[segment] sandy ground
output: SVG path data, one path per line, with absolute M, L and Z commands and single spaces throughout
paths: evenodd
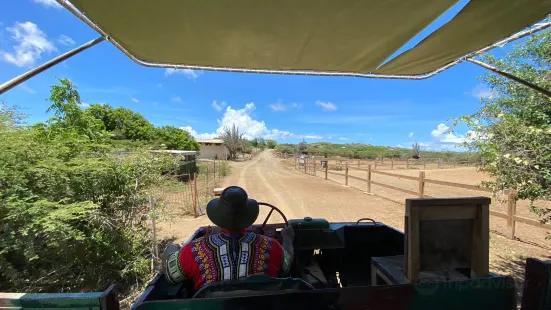
M 275 156 L 271 151 L 264 151 L 250 161 L 232 163 L 232 172 L 222 180 L 222 186 L 237 185 L 246 189 L 250 197 L 263 202 L 268 202 L 280 208 L 288 219 L 309 216 L 316 218 L 325 218 L 331 221 L 342 221 L 351 222 L 364 217 L 369 217 L 403 231 L 404 206 L 390 200 L 403 201 L 409 195 L 374 186 L 371 190 L 390 199 L 365 194 L 365 182 L 350 180 L 350 185 L 363 189 L 363 191 L 336 183 L 343 182 L 342 176 L 331 176 L 334 182 L 323 180 L 321 170 L 316 177 L 294 170 L 292 164 Z M 543 240 L 546 231 L 537 227 L 531 234 L 526 225 L 518 224 L 517 231 L 522 240 L 510 240 L 498 234 L 504 231 L 505 220 L 491 217 L 491 230 L 495 232 L 490 235 L 490 266 L 493 273 L 512 275 L 517 279 L 523 278 L 525 256 L 551 260 L 551 242 Z M 158 224 L 161 238 L 170 238 L 178 242 L 184 242 L 199 226 L 211 224 L 206 216 L 191 218 L 182 216 Z M 478 174 L 474 168 L 456 168 L 431 171 L 426 172 L 426 178 L 430 178 L 474 185 L 486 177 Z M 448 188 L 444 189 L 431 185 L 426 188 L 426 194 L 441 197 L 485 195 L 467 190 Z M 406 188 L 416 191 L 418 186 L 415 181 L 393 178 L 385 180 L 383 176 L 376 175 L 373 180 Z M 268 209 L 263 209 L 257 222 L 263 222 Z M 418 170 L 404 170 L 399 173 L 418 175 Z M 281 222 L 281 218 L 274 214 L 269 222 Z M 366 171 L 355 171 L 358 177 L 365 177 Z M 441 192 L 446 189 L 450 192 Z M 497 204 L 492 208 L 498 208 Z

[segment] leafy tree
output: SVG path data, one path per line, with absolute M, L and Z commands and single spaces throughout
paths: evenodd
M 107 104 L 92 104 L 86 111 L 86 113 L 102 121 L 107 131 L 112 132 L 114 139 L 125 140 L 135 140 L 150 141 L 154 139 L 155 135 L 155 127 L 140 114 L 124 107 L 114 108 Z
M 266 143 L 268 148 L 271 149 L 275 149 L 277 145 L 277 142 L 274 140 L 270 140 L 272 139 L 266 141 L 268 142 Z
M 0 101 L 0 132 L 2 131 L 14 129 L 17 126 L 24 124 L 25 115 L 19 112 L 18 106 L 8 106 L 4 101 Z
M 518 198 L 530 200 L 532 211 L 541 216 L 545 222 L 551 218 L 551 209 L 538 207 L 533 203 L 537 200 L 551 200 L 551 98 L 536 92 L 516 82 L 490 72 L 481 79 L 491 88 L 492 97 L 482 99 L 482 108 L 474 114 L 460 118 L 458 122 L 464 122 L 472 129 L 465 144 L 469 149 L 480 154 L 486 165 L 481 169 L 494 177 L 495 181 L 485 184 L 496 190 L 511 188 L 517 191 Z M 545 31 L 531 37 L 525 43 L 515 45 L 512 51 L 500 59 L 488 55 L 485 60 L 496 67 L 547 89 L 551 89 L 551 31 Z
M 51 86 L 50 97 L 48 100 L 52 103 L 46 112 L 53 112 L 54 116 L 49 119 L 46 124 L 38 124 L 36 128 L 42 127 L 47 129 L 50 135 L 77 135 L 81 137 L 86 137 L 92 140 L 99 142 L 105 141 L 107 134 L 104 126 L 102 122 L 88 115 L 79 107 L 81 104 L 80 96 L 75 86 L 67 79 L 59 79 L 60 84 Z
M 297 147 L 297 152 L 303 154 L 307 153 L 308 151 L 308 146 L 306 142 L 304 141 L 303 141 L 299 143 Z
M 244 134 L 239 132 L 239 128 L 233 124 L 231 128 L 225 127 L 219 137 L 224 141 L 224 145 L 228 148 L 230 159 L 235 160 L 237 157 L 238 152 L 244 151 L 245 144 L 245 139 L 243 138 Z
M 266 146 L 266 142 L 264 138 L 254 138 L 254 139 L 250 141 L 251 146 L 257 148 L 264 149 Z
M 198 151 L 200 147 L 196 140 L 186 131 L 173 126 L 163 126 L 155 129 L 156 135 L 156 139 L 158 143 L 164 145 L 165 149 L 178 150 L 185 150 Z

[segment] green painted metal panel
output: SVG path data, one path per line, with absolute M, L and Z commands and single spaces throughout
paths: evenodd
M 432 285 L 411 285 L 355 287 L 349 288 L 306 291 L 300 292 L 231 298 L 205 299 L 195 299 L 145 302 L 137 306 L 134 310 L 236 310 L 261 309 L 265 310 L 322 309 L 328 309 L 328 305 L 334 304 L 336 309 L 350 310 L 354 309 L 423 310 L 441 309 L 450 310 L 460 309 L 479 310 L 487 310 L 491 309 L 510 310 L 516 309 L 515 290 L 514 279 L 507 277 L 494 277 L 481 279 L 457 282 L 440 283 Z

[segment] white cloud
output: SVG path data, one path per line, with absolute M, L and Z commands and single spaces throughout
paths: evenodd
M 180 102 L 183 100 L 179 97 L 173 97 L 172 96 L 171 101 L 176 102 Z
M 414 132 L 410 132 L 408 136 L 410 138 L 412 138 L 414 136 Z
M 136 103 L 139 103 L 139 100 L 135 98 L 132 98 L 131 100 Z
M 196 79 L 204 73 L 201 71 L 194 70 L 188 69 L 180 69 L 168 68 L 166 69 L 165 70 L 165 76 L 169 76 L 175 74 L 181 74 L 183 75 L 189 79 L 195 80 Z
M 31 93 L 35 93 L 34 89 L 30 88 L 30 87 L 23 83 L 24 84 L 20 84 L 19 87 L 27 92 L 33 94 Z
M 71 37 L 61 34 L 63 35 L 60 35 L 57 41 L 61 44 L 67 46 L 76 44 L 75 43 L 75 42 Z
M 46 7 L 52 7 L 57 9 L 61 9 L 63 7 L 60 5 L 54 0 L 33 0 L 34 2 L 42 5 Z
M 287 110 L 287 107 L 281 103 L 277 102 L 279 103 L 270 104 L 269 106 L 272 110 L 276 112 L 283 111 Z
M 243 133 L 245 138 L 250 139 L 257 137 L 261 137 L 267 139 L 275 139 L 275 140 L 292 138 L 301 139 L 322 139 L 323 137 L 315 134 L 299 135 L 284 130 L 274 129 L 268 129 L 264 121 L 255 120 L 252 116 L 252 112 L 256 109 L 254 103 L 247 103 L 243 109 L 234 109 L 230 106 L 227 107 L 221 120 L 218 120 L 218 129 L 212 133 L 197 133 L 191 126 L 181 127 L 182 129 L 186 130 L 197 138 L 206 139 L 215 137 L 222 133 L 225 127 L 232 127 L 234 124 L 239 127 L 239 131 Z
M 54 44 L 48 40 L 46 34 L 35 24 L 29 21 L 22 23 L 17 23 L 12 27 L 8 27 L 6 30 L 10 33 L 12 38 L 17 44 L 13 46 L 13 52 L 11 53 L 0 49 L 0 58 L 19 67 L 23 67 L 32 66 L 36 60 L 41 58 L 42 52 L 50 53 L 57 50 Z
M 284 104 L 278 101 L 278 102 L 269 105 L 270 109 L 271 109 L 276 112 L 279 112 L 288 110 L 289 108 L 294 109 L 299 109 L 303 106 L 302 105 L 298 103 Z
M 337 110 L 337 108 L 333 103 L 329 102 L 316 101 L 316 105 L 322 107 L 322 110 L 327 111 L 333 111 Z
M 90 107 L 90 104 L 88 103 L 80 102 L 82 103 L 78 104 L 79 107 L 86 108 Z
M 450 128 L 446 124 L 440 123 L 436 129 L 432 130 L 431 135 L 436 143 L 445 144 L 456 144 L 471 141 L 476 139 L 480 139 L 482 138 L 480 134 L 476 132 L 471 130 L 467 131 L 466 135 L 459 135 L 448 131 Z
M 213 108 L 219 112 L 223 110 L 227 105 L 227 104 L 223 101 L 219 103 L 215 100 L 213 100 L 212 105 Z
M 484 85 L 476 85 L 469 93 L 471 96 L 478 98 L 490 98 L 494 95 L 493 94 L 492 90 L 488 87 Z
M 338 140 L 345 141 L 349 139 L 345 137 L 339 137 Z

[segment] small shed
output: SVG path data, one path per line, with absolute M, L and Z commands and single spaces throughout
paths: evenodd
M 200 146 L 200 152 L 197 158 L 202 159 L 227 159 L 228 155 L 229 155 L 229 151 L 225 145 L 223 140 L 219 139 L 206 139 L 204 140 L 197 140 Z

